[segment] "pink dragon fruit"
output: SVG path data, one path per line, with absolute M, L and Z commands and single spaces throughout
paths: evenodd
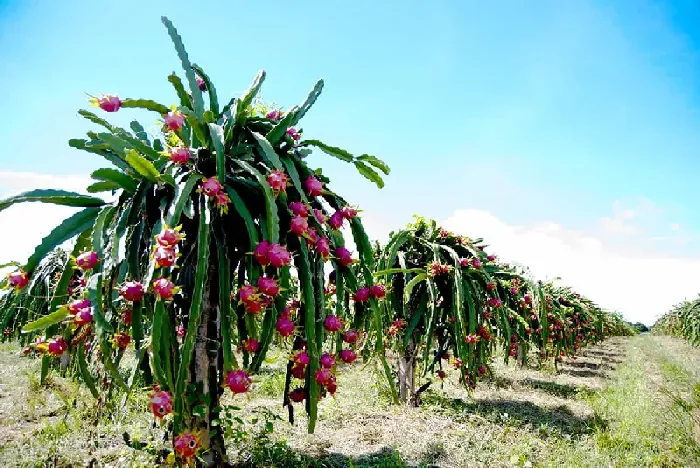
M 99 259 L 97 253 L 93 251 L 89 251 L 81 254 L 76 258 L 76 265 L 81 269 L 85 271 L 93 268 L 97 264 Z
M 480 269 L 482 268 L 482 264 L 480 260 L 478 258 L 474 257 L 475 258 L 472 258 L 471 264 L 474 268 L 479 269 Z
M 465 342 L 469 344 L 475 344 L 477 341 L 479 336 L 471 334 L 465 337 Z
M 169 160 L 175 164 L 182 165 L 187 164 L 190 160 L 190 152 L 188 148 L 182 147 L 175 147 L 169 149 L 168 156 Z
M 337 260 L 340 265 L 346 267 L 353 263 L 353 260 L 351 256 L 351 252 L 346 248 L 342 246 L 336 248 L 335 255 Z
M 291 256 L 284 246 L 277 244 L 271 244 L 268 249 L 267 253 L 267 257 L 271 266 L 278 268 L 289 265 L 291 260 Z
M 178 338 L 182 338 L 185 336 L 186 332 L 186 330 L 182 324 L 180 324 L 176 329 L 176 333 Z
M 348 349 L 344 349 L 340 351 L 340 358 L 343 362 L 347 364 L 351 364 L 353 362 L 357 359 L 357 354 L 355 351 Z
M 261 266 L 265 266 L 269 264 L 269 259 L 267 254 L 270 246 L 269 242 L 265 240 L 259 242 L 253 251 L 253 255 L 257 261 Z
M 467 258 L 460 258 L 459 261 L 461 266 L 464 267 L 469 267 L 470 265 L 470 260 Z
M 149 403 L 149 407 L 151 411 L 156 418 L 160 419 L 173 412 L 173 398 L 171 392 L 155 389 L 154 392 L 149 395 L 150 399 Z
M 55 356 L 61 356 L 65 352 L 68 347 L 68 345 L 65 340 L 62 337 L 50 339 L 47 343 L 48 347 L 47 351 L 50 355 Z
M 130 343 L 131 342 L 131 338 L 128 334 L 121 332 L 122 333 L 118 333 L 113 336 L 113 341 L 118 348 L 121 349 L 126 349 Z
M 294 141 L 298 141 L 301 137 L 301 135 L 294 127 L 290 127 L 286 130 L 286 134 L 291 137 Z
M 343 216 L 342 212 L 338 211 L 337 211 L 332 214 L 328 220 L 328 224 L 331 228 L 332 229 L 337 230 L 342 228 L 345 219 Z
M 154 261 L 159 268 L 166 268 L 174 266 L 176 263 L 178 255 L 172 248 L 162 247 L 164 246 L 160 246 L 155 249 L 153 255 Z
M 379 300 L 383 299 L 386 295 L 386 288 L 381 284 L 375 284 L 370 287 L 370 296 L 375 299 Z
M 316 250 L 321 257 L 325 260 L 330 257 L 330 241 L 325 237 L 321 236 L 315 241 L 315 246 Z
M 487 373 L 487 367 L 484 365 L 479 365 L 477 369 L 479 373 L 479 374 L 484 375 Z
M 120 288 L 119 293 L 125 300 L 132 302 L 137 302 L 141 300 L 143 296 L 144 292 L 144 288 L 142 284 L 138 282 L 134 281 L 128 281 Z
M 314 248 L 316 243 L 320 237 L 315 228 L 309 228 L 305 236 L 307 245 L 313 248 Z
M 166 114 L 163 118 L 164 118 L 165 127 L 170 131 L 177 131 L 181 130 L 184 124 L 185 118 L 183 114 L 177 111 L 171 111 Z
M 487 305 L 490 307 L 494 308 L 498 308 L 502 306 L 502 301 L 498 298 L 489 298 L 487 301 Z
M 322 386 L 326 387 L 331 383 L 335 382 L 335 377 L 333 373 L 330 369 L 326 368 L 321 368 L 316 371 L 314 377 L 317 383 Z
M 93 105 L 95 105 L 99 107 L 103 110 L 107 112 L 117 112 L 121 108 L 122 104 L 121 100 L 117 95 L 102 95 L 98 98 L 91 99 Z
M 275 110 L 269 111 L 266 114 L 266 118 L 278 121 L 282 119 L 282 113 L 280 110 L 276 109 Z
M 354 302 L 360 302 L 358 303 L 366 302 L 369 300 L 370 296 L 370 288 L 369 288 L 365 286 L 360 288 L 354 293 L 352 297 Z
M 93 321 L 93 316 L 91 308 L 83 308 L 78 311 L 74 316 L 73 323 L 78 326 L 83 325 L 89 323 Z
M 186 431 L 174 438 L 173 445 L 174 451 L 176 455 L 184 460 L 189 464 L 201 447 L 201 443 L 197 434 Z
M 532 304 L 532 298 L 529 294 L 525 294 L 524 297 L 524 302 L 529 305 Z
M 489 255 L 487 255 L 487 260 L 490 262 L 492 262 L 496 260 L 496 256 L 491 254 Z
M 240 303 L 244 303 L 243 304 L 257 300 L 258 296 L 258 292 L 256 287 L 248 284 L 246 284 L 239 288 L 238 293 L 240 299 Z
M 276 323 L 276 329 L 282 337 L 287 337 L 293 334 L 295 327 L 294 322 L 287 316 L 284 315 L 279 317 Z
M 343 324 L 342 320 L 338 316 L 334 315 L 328 315 L 324 321 L 324 325 L 325 329 L 329 332 L 336 332 L 342 328 Z
M 444 380 L 447 376 L 447 375 L 445 371 L 440 369 L 436 371 L 436 375 L 437 375 L 439 379 Z
M 305 351 L 297 351 L 292 357 L 292 361 L 297 364 L 301 366 L 305 366 L 309 364 L 310 362 L 310 358 L 307 352 Z
M 239 369 L 240 370 L 230 371 L 226 374 L 225 383 L 234 394 L 245 393 L 249 391 L 252 382 L 250 378 L 247 373 L 243 370 Z
M 323 187 L 323 183 L 313 176 L 309 175 L 305 182 L 305 187 L 307 192 L 309 196 L 318 196 L 322 194 Z
M 289 208 L 292 213 L 296 216 L 307 217 L 309 216 L 309 209 L 307 205 L 300 201 L 299 201 L 289 203 Z
M 358 210 L 355 208 L 348 205 L 347 205 L 343 207 L 342 207 L 340 211 L 344 219 L 350 220 L 358 216 Z
M 202 184 L 200 190 L 203 194 L 209 197 L 216 197 L 223 189 L 221 184 L 216 177 L 207 178 L 203 179 Z
M 330 354 L 324 352 L 320 358 L 320 363 L 323 368 L 329 368 L 327 369 L 333 368 L 336 364 L 336 360 L 334 356 Z
M 29 277 L 27 273 L 20 269 L 20 270 L 13 272 L 8 275 L 8 285 L 18 291 L 24 288 L 28 285 L 29 281 Z
M 91 308 L 91 301 L 88 299 L 80 299 L 73 301 L 67 305 L 67 309 L 72 313 L 76 313 L 82 309 Z
M 263 276 L 258 278 L 257 285 L 261 293 L 270 296 L 276 296 L 280 291 L 280 287 L 278 283 L 275 279 Z
M 259 343 L 256 339 L 252 338 L 247 338 L 247 339 L 243 341 L 242 346 L 245 351 L 249 353 L 254 353 L 258 351 L 259 349 Z
M 286 193 L 286 188 L 288 184 L 288 177 L 286 173 L 280 170 L 276 170 L 269 173 L 266 178 L 268 184 L 271 188 L 276 197 L 280 193 Z
M 186 236 L 180 232 L 181 226 L 175 228 L 171 228 L 165 227 L 161 233 L 155 236 L 155 240 L 160 246 L 171 249 L 177 246 L 178 243 L 182 241 Z
M 300 216 L 294 216 L 290 222 L 290 231 L 294 234 L 299 237 L 303 236 L 309 229 L 308 222 L 307 218 Z
M 306 399 L 306 390 L 303 388 L 297 388 L 289 392 L 289 398 L 292 402 L 299 403 Z
M 122 313 L 121 318 L 122 322 L 127 326 L 131 324 L 132 322 L 132 309 L 125 309 Z
M 160 277 L 153 281 L 152 286 L 154 292 L 158 297 L 159 299 L 167 301 L 172 299 L 174 295 L 179 291 L 179 288 L 175 286 L 175 284 L 166 278 Z
M 343 341 L 347 343 L 352 344 L 356 343 L 359 339 L 359 334 L 357 330 L 351 329 L 349 329 L 343 333 L 342 336 Z
M 294 364 L 291 369 L 291 372 L 294 377 L 298 379 L 304 379 L 305 377 L 305 373 L 306 367 L 302 365 L 298 364 Z
M 486 286 L 487 291 L 491 292 L 495 290 L 497 286 L 495 282 L 491 281 L 487 283 Z
M 326 216 L 321 209 L 314 209 L 313 212 L 315 217 L 319 224 L 323 225 L 326 221 Z

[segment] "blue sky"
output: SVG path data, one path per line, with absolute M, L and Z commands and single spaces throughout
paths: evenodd
M 190 55 L 214 79 L 219 96 L 228 97 L 244 92 L 259 68 L 269 72 L 262 96 L 286 106 L 300 102 L 318 77 L 326 80 L 325 92 L 303 123 L 305 134 L 358 153 L 370 152 L 387 161 L 393 170 L 383 191 L 326 157 L 313 158 L 332 178 L 335 189 L 360 204 L 378 236 L 409 221 L 414 212 L 444 220 L 459 208 L 487 211 L 512 226 L 544 222 L 554 223 L 580 235 L 594 236 L 617 254 L 680 259 L 700 258 L 698 206 L 700 197 L 700 5 L 697 1 L 655 2 L 640 0 L 614 2 L 577 1 L 499 2 L 456 1 L 416 2 L 383 1 L 325 2 L 184 2 L 174 1 L 64 2 L 0 0 L 0 76 L 3 81 L 0 172 L 37 172 L 59 176 L 88 173 L 102 164 L 102 159 L 67 148 L 67 140 L 92 128 L 75 113 L 87 104 L 85 93 L 114 93 L 124 97 L 149 97 L 168 104 L 176 102 L 166 77 L 172 70 L 182 71 L 159 16 L 167 15 L 179 29 Z M 153 115 L 122 112 L 113 121 L 126 122 L 134 116 L 152 124 Z

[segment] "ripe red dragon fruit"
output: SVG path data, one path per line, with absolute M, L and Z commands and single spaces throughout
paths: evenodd
M 223 189 L 221 184 L 216 177 L 207 178 L 203 179 L 202 184 L 199 190 L 205 195 L 209 197 L 216 197 Z
M 346 248 L 342 246 L 336 248 L 335 255 L 337 260 L 340 265 L 346 267 L 353 263 L 352 255 L 350 251 Z
M 258 263 L 262 266 L 265 266 L 269 264 L 269 260 L 267 255 L 270 245 L 268 241 L 264 240 L 259 242 L 253 251 L 253 255 Z
M 134 281 L 128 281 L 120 288 L 119 293 L 125 300 L 132 302 L 137 302 L 141 300 L 143 296 L 144 292 L 144 288 L 142 284 L 138 282 Z
M 119 97 L 115 95 L 108 95 L 102 95 L 98 98 L 91 99 L 91 103 L 96 106 L 99 107 L 106 112 L 116 112 L 120 109 L 122 105 L 122 101 Z
M 182 338 L 185 336 L 186 330 L 182 324 L 179 324 L 176 329 L 176 333 L 178 338 Z
M 294 322 L 287 316 L 284 315 L 279 317 L 276 323 L 276 329 L 282 337 L 287 337 L 293 334 L 295 327 Z
M 47 343 L 48 347 L 47 350 L 50 355 L 55 356 L 61 356 L 65 352 L 68 347 L 68 345 L 65 340 L 62 337 L 50 339 Z
M 289 208 L 293 215 L 297 216 L 308 217 L 309 215 L 309 207 L 301 201 L 297 201 L 289 203 Z
M 487 260 L 490 262 L 492 262 L 496 260 L 496 256 L 491 254 L 489 255 L 487 255 Z
M 337 230 L 342 228 L 345 219 L 341 211 L 337 211 L 332 214 L 328 220 L 328 224 L 331 229 Z
M 480 269 L 482 268 L 482 264 L 479 258 L 474 257 L 473 259 L 472 257 L 471 263 L 472 267 L 477 268 L 475 269 Z
M 159 268 L 168 268 L 174 266 L 176 263 L 178 256 L 174 249 L 162 246 L 158 246 L 153 253 L 153 257 L 156 264 Z
M 477 369 L 479 373 L 479 374 L 484 375 L 487 373 L 487 368 L 486 366 L 482 364 L 483 365 L 479 365 Z
M 326 221 L 326 216 L 321 209 L 313 209 L 314 216 L 318 222 L 319 224 L 323 225 Z
M 529 305 L 532 304 L 532 298 L 529 294 L 525 294 L 523 298 L 525 303 Z
M 356 343 L 357 342 L 359 338 L 359 334 L 357 330 L 351 329 L 347 329 L 342 335 L 342 340 L 347 343 L 352 344 Z
M 259 343 L 256 339 L 252 338 L 247 338 L 247 339 L 243 341 L 242 346 L 245 351 L 249 353 L 254 353 L 258 351 L 259 349 Z
M 316 371 L 314 377 L 317 383 L 322 386 L 326 387 L 331 384 L 335 382 L 335 376 L 331 370 L 327 368 L 321 368 Z
M 174 451 L 176 455 L 184 460 L 188 463 L 191 461 L 199 450 L 201 445 L 198 435 L 187 431 L 185 431 L 174 438 L 173 445 Z
M 313 176 L 310 175 L 305 181 L 305 188 L 309 196 L 321 196 L 323 188 L 323 183 Z
M 490 292 L 495 290 L 497 286 L 495 282 L 493 281 L 486 283 L 486 290 Z
M 185 239 L 185 235 L 180 232 L 182 226 L 178 226 L 174 228 L 170 228 L 166 226 L 161 232 L 154 237 L 156 241 L 160 246 L 171 249 L 177 246 L 178 243 Z
M 307 245 L 311 248 L 315 248 L 316 243 L 320 237 L 315 228 L 309 228 L 305 236 Z
M 294 364 L 291 369 L 291 372 L 292 376 L 298 379 L 304 379 L 305 377 L 305 373 L 306 367 L 302 365 L 298 364 Z
M 122 322 L 126 325 L 130 325 L 132 322 L 132 309 L 127 309 L 122 312 L 121 318 Z
M 266 114 L 266 118 L 278 121 L 282 119 L 282 112 L 278 109 L 274 109 L 276 110 L 268 111 Z
M 498 298 L 489 298 L 487 301 L 487 305 L 490 307 L 494 308 L 498 308 L 502 306 L 502 301 Z
M 171 392 L 156 389 L 153 393 L 150 394 L 149 408 L 155 417 L 160 419 L 173 412 L 173 398 Z
M 74 324 L 80 326 L 89 323 L 93 321 L 93 316 L 91 308 L 83 308 L 78 311 L 75 315 L 73 321 Z
M 432 276 L 437 276 L 441 275 L 446 274 L 449 272 L 449 268 L 447 265 L 443 265 L 436 261 L 435 262 L 431 262 L 428 266 L 428 273 Z
M 377 300 L 379 300 L 383 299 L 386 295 L 386 288 L 381 284 L 376 284 L 371 286 L 369 292 L 371 297 Z
M 177 131 L 181 130 L 184 124 L 185 118 L 183 114 L 177 111 L 171 111 L 166 114 L 163 118 L 164 118 L 165 127 L 170 131 Z
M 467 258 L 460 258 L 459 261 L 461 266 L 464 267 L 469 267 L 470 265 L 470 260 Z
M 289 265 L 291 260 L 291 256 L 284 246 L 277 244 L 271 244 L 268 249 L 267 253 L 267 257 L 271 266 L 278 268 Z
M 303 401 L 306 397 L 306 390 L 303 388 L 297 388 L 289 392 L 289 398 L 292 402 L 299 403 Z
M 348 349 L 344 349 L 340 351 L 340 358 L 343 362 L 347 364 L 351 364 L 353 362 L 357 359 L 357 354 L 354 350 Z
M 326 237 L 320 236 L 316 241 L 315 246 L 316 250 L 321 257 L 325 260 L 330 257 L 330 242 Z
M 115 334 L 113 337 L 113 341 L 118 348 L 121 349 L 126 349 L 130 343 L 131 342 L 131 338 L 128 334 L 122 332 Z
M 308 222 L 307 218 L 297 215 L 292 218 L 290 222 L 290 231 L 294 234 L 299 237 L 303 236 L 309 229 Z
M 518 293 L 518 288 L 514 286 L 510 288 L 510 293 L 513 295 L 517 295 Z
M 168 154 L 168 158 L 171 162 L 175 164 L 182 165 L 187 164 L 190 160 L 190 152 L 188 148 L 184 147 L 175 147 L 169 149 Z
M 270 303 L 269 298 L 264 297 L 260 296 L 256 296 L 255 298 L 245 302 L 244 304 L 246 312 L 250 313 L 255 315 L 259 313 L 267 307 Z
M 203 79 L 203 78 L 198 75 L 195 76 L 195 77 L 198 87 L 202 92 L 206 92 L 207 90 L 206 82 Z
M 13 287 L 17 292 L 25 287 L 26 287 L 29 282 L 29 278 L 28 274 L 24 271 L 20 269 L 20 270 L 13 272 L 8 275 L 8 286 Z
M 444 380 L 447 376 L 446 372 L 443 370 L 438 370 L 437 369 L 436 374 L 441 380 Z
M 370 288 L 364 286 L 360 288 L 353 294 L 354 295 L 352 297 L 353 301 L 360 303 L 369 301 L 370 295 Z
M 258 296 L 258 292 L 256 287 L 251 285 L 247 284 L 240 287 L 238 291 L 238 295 L 240 299 L 240 303 L 244 304 L 253 301 L 257 300 Z
M 329 332 L 336 332 L 342 328 L 343 324 L 342 320 L 338 316 L 334 315 L 328 315 L 324 321 L 324 325 L 325 329 Z
M 250 378 L 244 370 L 240 369 L 239 370 L 231 371 L 227 372 L 225 379 L 225 383 L 234 394 L 245 393 L 249 391 L 252 382 Z
M 334 356 L 330 354 L 326 353 L 323 353 L 319 361 L 322 367 L 325 368 L 329 368 L 327 369 L 333 368 L 336 364 L 336 360 Z
M 173 282 L 164 277 L 160 277 L 153 281 L 152 286 L 154 292 L 159 299 L 166 301 L 171 300 L 176 293 L 179 292 L 179 288 L 175 286 Z
M 259 291 L 263 294 L 270 296 L 276 296 L 280 291 L 280 287 L 277 281 L 273 278 L 262 276 L 258 278 L 257 284 Z
M 97 253 L 93 251 L 89 251 L 81 254 L 76 258 L 76 265 L 81 269 L 85 271 L 93 268 L 97 264 L 99 259 Z
M 286 188 L 289 182 L 287 174 L 283 171 L 279 170 L 276 170 L 269 173 L 266 178 L 267 182 L 270 186 L 273 192 L 276 197 L 279 193 L 286 193 Z
M 294 141 L 298 141 L 301 137 L 301 135 L 294 127 L 290 127 L 286 130 L 286 134 L 291 137 Z
M 442 238 L 446 238 L 449 236 L 449 232 L 445 229 L 444 228 L 440 228 L 439 232 L 439 236 Z
M 469 344 L 475 344 L 477 341 L 479 336 L 472 334 L 465 336 L 465 342 Z
M 76 313 L 81 310 L 91 307 L 91 301 L 88 299 L 79 299 L 71 302 L 67 305 L 67 309 L 72 313 Z
M 292 361 L 297 364 L 303 366 L 307 366 L 310 362 L 310 358 L 307 352 L 305 351 L 299 351 L 292 355 Z

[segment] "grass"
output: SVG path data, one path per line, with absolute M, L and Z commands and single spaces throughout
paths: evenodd
M 300 406 L 295 410 L 295 426 L 289 424 L 279 398 L 284 381 L 280 365 L 270 366 L 255 377 L 255 390 L 245 397 L 225 398 L 231 408 L 229 453 L 239 466 L 309 467 L 510 466 L 582 467 L 627 466 L 700 466 L 700 351 L 674 339 L 644 335 L 628 339 L 612 339 L 555 369 L 522 369 L 494 362 L 495 379 L 480 386 L 470 396 L 455 384 L 456 375 L 452 375 L 442 384 L 435 382 L 425 394 L 421 408 L 392 406 L 372 364 L 343 367 L 338 377 L 338 395 L 320 401 L 316 435 L 306 435 L 306 418 Z M 145 395 L 139 391 L 126 399 L 125 405 L 112 408 L 97 406 L 83 388 L 54 374 L 46 388 L 37 384 L 38 361 L 18 356 L 16 348 L 3 345 L 0 352 L 0 465 L 28 467 L 59 466 L 154 466 L 153 454 L 127 447 L 121 434 L 128 432 L 134 440 L 151 441 L 151 453 L 166 445 L 164 427 L 155 426 L 147 413 Z

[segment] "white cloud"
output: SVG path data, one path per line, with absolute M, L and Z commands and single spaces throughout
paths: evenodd
M 12 261 L 24 262 L 43 238 L 57 225 L 66 218 L 78 210 L 74 208 L 38 203 L 22 203 L 0 212 L 0 265 Z M 91 180 L 88 176 L 80 175 L 72 175 L 60 176 L 46 174 L 11 172 L 0 172 L 0 198 L 5 198 L 12 195 L 29 190 L 43 188 L 63 189 L 83 193 Z M 0 274 L 4 275 L 8 270 L 3 270 Z
M 454 211 L 442 225 L 449 230 L 468 236 L 485 238 L 492 252 L 496 253 L 503 261 L 518 262 L 528 266 L 536 277 L 546 279 L 561 277 L 563 284 L 568 284 L 606 309 L 621 311 L 627 319 L 650 324 L 674 304 L 686 298 L 694 298 L 699 291 L 696 272 L 700 269 L 700 258 L 679 258 L 624 254 L 608 249 L 602 240 L 549 222 L 524 226 L 510 225 L 487 211 L 468 209 Z

